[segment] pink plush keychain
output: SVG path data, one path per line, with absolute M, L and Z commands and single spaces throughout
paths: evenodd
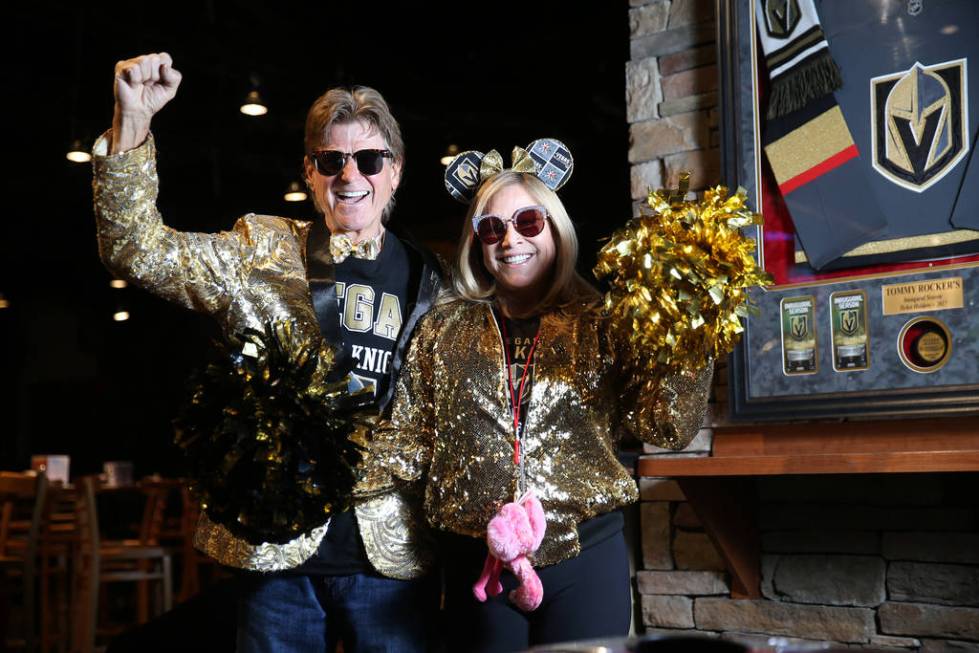
M 487 543 L 489 550 L 482 573 L 472 588 L 477 601 L 484 602 L 488 596 L 496 596 L 503 591 L 500 576 L 505 565 L 520 581 L 519 587 L 510 593 L 509 599 L 523 611 L 533 611 L 539 606 L 543 597 L 542 585 L 528 557 L 539 548 L 545 532 L 546 522 L 542 506 L 531 490 L 518 501 L 504 504 L 487 526 Z

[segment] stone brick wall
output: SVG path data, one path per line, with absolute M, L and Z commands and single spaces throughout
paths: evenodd
M 714 2 L 702 0 L 633 0 L 629 15 L 631 39 L 631 60 L 626 67 L 627 118 L 630 124 L 631 195 L 636 200 L 643 198 L 649 187 L 657 188 L 674 183 L 679 172 L 687 170 L 692 173 L 691 188 L 700 189 L 719 180 L 717 91 L 718 85 L 715 41 Z
M 930 651 L 979 649 L 979 475 L 928 475 L 793 477 L 759 479 L 756 484 L 762 545 L 762 600 L 732 600 L 724 564 L 677 484 L 669 479 L 640 479 L 641 556 L 636 577 L 643 621 L 636 630 L 671 634 L 692 632 L 764 643 L 772 636 L 791 642 L 830 641 L 852 648 L 871 647 Z M 649 190 L 675 184 L 679 171 L 691 171 L 691 186 L 696 190 L 720 181 L 714 1 L 705 0 L 630 0 L 631 61 L 626 64 L 627 115 L 630 125 L 631 195 L 638 205 Z M 646 456 L 709 456 L 714 427 L 727 423 L 727 369 L 719 364 L 709 414 L 693 445 L 678 455 L 646 445 Z
M 855 648 L 876 647 L 929 651 L 979 650 L 979 478 L 974 474 L 946 475 L 945 474 L 787 477 L 759 478 L 755 483 L 762 543 L 762 600 L 732 600 L 723 562 L 674 480 L 655 478 L 641 478 L 642 561 L 636 574 L 644 631 L 675 634 L 692 632 L 762 642 L 775 635 L 791 642 L 829 641 Z

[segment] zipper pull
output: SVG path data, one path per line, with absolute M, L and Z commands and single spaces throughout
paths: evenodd
M 519 465 L 520 459 L 520 440 L 515 438 L 513 449 L 513 461 L 514 465 Z

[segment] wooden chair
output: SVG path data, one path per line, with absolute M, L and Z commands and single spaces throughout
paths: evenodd
M 40 570 L 41 650 L 65 652 L 77 626 L 76 612 L 82 608 L 77 605 L 78 583 L 73 568 L 81 548 L 81 536 L 79 526 L 78 493 L 81 487 L 63 486 L 59 483 L 53 483 L 48 488 L 40 541 Z M 140 514 L 131 530 L 131 538 L 108 541 L 100 535 L 100 547 L 109 548 L 157 543 L 162 508 L 158 492 L 141 492 L 142 506 Z M 149 587 L 151 580 L 145 579 L 137 584 L 137 620 L 141 622 L 149 618 Z M 140 565 L 147 567 L 151 562 L 145 561 Z M 95 488 L 102 489 L 96 481 Z
M 215 567 L 214 561 L 197 550 L 194 545 L 194 535 L 200 515 L 199 503 L 192 494 L 187 483 L 181 485 L 181 533 L 182 569 L 181 584 L 179 600 L 186 601 L 200 592 L 201 588 L 200 570 L 202 566 L 208 566 Z
M 183 483 L 181 490 L 181 500 L 182 508 L 181 519 L 183 564 L 180 597 L 180 601 L 187 600 L 197 594 L 206 586 L 231 576 L 226 569 L 218 564 L 215 560 L 195 548 L 194 543 L 194 536 L 201 513 L 200 505 L 196 497 L 192 495 L 188 483 Z
M 16 641 L 7 638 L 7 618 L 0 625 L 0 646 L 21 646 L 28 651 L 36 650 L 35 609 L 35 595 L 39 537 L 48 480 L 44 474 L 0 472 L 0 568 L 3 572 L 5 585 L 12 589 L 17 583 L 12 580 L 19 577 L 23 602 L 22 638 Z
M 58 481 L 48 485 L 42 520 L 39 547 L 39 569 L 41 650 L 45 652 L 52 650 L 67 651 L 70 635 L 71 563 L 77 540 L 76 517 L 76 502 L 73 488 L 64 486 Z
M 170 490 L 166 483 L 146 481 L 138 483 L 137 488 L 143 499 L 143 507 L 140 525 L 135 539 L 125 539 L 121 541 L 103 541 L 102 548 L 112 548 L 140 546 L 163 548 L 163 531 Z M 139 624 L 149 620 L 149 597 L 150 579 L 139 580 L 137 587 L 137 612 Z M 168 547 L 164 549 L 170 558 L 171 569 L 168 575 L 171 584 L 169 593 L 172 598 L 172 550 Z M 145 571 L 149 569 L 149 560 L 144 560 L 137 565 Z
M 75 558 L 74 575 L 76 585 L 74 605 L 72 651 L 86 653 L 93 651 L 99 630 L 99 596 L 101 587 L 109 583 L 136 582 L 138 587 L 148 587 L 149 582 L 155 582 L 160 590 L 156 614 L 161 614 L 172 607 L 172 575 L 170 553 L 158 544 L 158 527 L 162 520 L 158 493 L 149 492 L 139 537 L 129 540 L 102 540 L 100 533 L 96 496 L 98 481 L 93 477 L 84 477 L 77 482 L 77 519 L 79 543 Z M 149 619 L 147 590 L 146 595 L 138 600 L 137 622 L 142 623 Z
M 148 477 L 139 482 L 139 486 L 148 491 L 157 490 L 162 492 L 163 499 L 160 505 L 162 516 L 162 526 L 159 531 L 159 543 L 171 548 L 179 562 L 179 582 L 175 603 L 181 603 L 188 600 L 200 592 L 202 587 L 227 575 L 215 561 L 197 550 L 194 546 L 194 535 L 200 515 L 199 501 L 191 494 L 188 479 L 172 478 Z

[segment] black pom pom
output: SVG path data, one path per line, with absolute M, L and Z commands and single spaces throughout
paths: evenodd
M 175 422 L 177 445 L 183 450 L 192 484 L 209 518 L 252 544 L 283 543 L 324 524 L 333 513 L 348 509 L 363 448 L 351 439 L 356 426 L 357 397 L 350 397 L 345 381 L 330 383 L 325 380 L 333 355 L 320 341 L 298 337 L 291 322 L 267 326 L 265 333 L 249 329 L 230 345 L 218 345 L 219 358 L 192 376 L 190 397 Z

